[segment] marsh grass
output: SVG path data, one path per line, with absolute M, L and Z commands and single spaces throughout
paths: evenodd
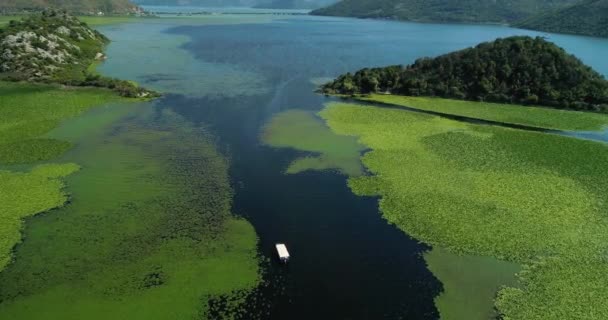
M 18 83 L 0 82 L 0 143 L 0 164 L 10 164 L 29 163 L 53 159 L 63 153 L 70 147 L 69 143 L 53 139 L 45 138 L 44 134 L 56 127 L 64 120 L 78 115 L 92 107 L 121 100 L 118 96 L 108 90 L 94 89 L 70 89 L 53 86 Z
M 71 164 L 64 164 L 60 165 L 41 165 L 26 173 L 19 173 L 7 171 L 0 171 L 0 222 L 0 267 L 0 272 L 11 260 L 11 250 L 15 244 L 20 242 L 24 219 L 37 213 L 61 206 L 66 202 L 68 196 L 64 189 L 64 184 L 62 178 L 78 170 L 78 166 Z
M 30 163 L 38 163 L 56 158 L 72 146 L 71 142 L 45 137 L 45 134 L 60 124 L 63 120 L 73 117 L 90 108 L 106 102 L 118 100 L 114 94 L 104 90 L 80 89 L 76 90 L 64 89 L 53 86 L 0 82 L 0 145 L 0 165 L 12 165 Z M 63 177 L 76 170 L 74 165 L 46 165 L 37 167 L 32 171 L 27 170 L 20 173 L 3 171 L 0 178 L 0 214 L 3 222 L 0 228 L 0 271 L 11 260 L 10 253 L 12 247 L 20 241 L 24 218 L 61 206 L 66 202 L 67 196 L 63 189 Z
M 311 112 L 300 110 L 291 110 L 275 115 L 264 128 L 260 139 L 267 145 L 278 148 L 292 148 L 300 151 L 309 152 L 313 154 L 299 158 L 293 161 L 285 171 L 289 174 L 294 174 L 310 170 L 320 170 L 335 169 L 346 175 L 353 176 L 361 175 L 363 171 L 359 158 L 364 147 L 357 143 L 355 138 L 336 135 L 318 118 Z
M 93 27 L 109 25 L 113 25 L 127 23 L 132 23 L 141 21 L 143 18 L 136 17 L 130 16 L 79 16 L 78 19 L 84 22 Z
M 28 220 L 25 232 L 26 241 L 16 249 L 16 260 L 0 275 L 0 318 L 21 319 L 105 319 L 114 318 L 137 319 L 183 319 L 204 317 L 208 307 L 206 300 L 252 288 L 259 280 L 255 231 L 249 223 L 230 214 L 232 193 L 228 177 L 228 163 L 216 150 L 209 135 L 168 111 L 158 113 L 147 105 L 142 105 L 122 121 L 98 121 L 80 117 L 62 126 L 53 136 L 67 137 L 77 135 L 78 146 L 67 153 L 61 160 L 78 162 L 84 169 L 68 178 L 68 190 L 74 195 L 71 204 L 50 214 Z M 105 128 L 101 130 L 89 128 L 93 124 Z
M 404 96 L 371 94 L 373 95 L 357 97 L 363 101 L 378 102 L 409 107 L 422 110 L 437 112 L 480 119 L 549 129 L 566 130 L 600 130 L 608 126 L 608 115 L 596 113 L 575 111 L 559 110 L 540 107 L 522 106 L 507 104 L 468 101 L 426 97 L 412 97 Z
M 606 252 L 608 240 L 607 203 L 603 200 L 608 190 L 608 172 L 604 169 L 608 159 L 608 149 L 604 144 L 555 135 L 462 123 L 438 117 L 404 111 L 343 104 L 331 104 L 320 113 L 335 133 L 359 137 L 359 141 L 373 150 L 363 156 L 363 164 L 375 175 L 349 179 L 349 186 L 359 195 L 381 195 L 380 208 L 385 218 L 409 234 L 427 243 L 444 248 L 454 253 L 490 256 L 527 265 L 525 275 L 521 277 L 522 289 L 507 289 L 501 292 L 498 305 L 506 319 L 546 319 L 543 309 L 550 309 L 555 318 L 574 318 L 603 319 L 608 317 L 608 306 L 601 301 L 606 293 L 593 283 L 608 283 L 608 264 L 599 262 Z M 536 266 L 539 260 L 547 258 L 553 263 Z

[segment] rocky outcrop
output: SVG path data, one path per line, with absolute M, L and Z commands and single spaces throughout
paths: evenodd
M 11 77 L 26 80 L 38 80 L 51 79 L 62 72 L 79 66 L 86 65 L 96 58 L 96 54 L 100 52 L 107 40 L 104 36 L 93 30 L 75 18 L 65 14 L 53 12 L 48 12 L 40 16 L 33 16 L 20 22 L 12 21 L 8 27 L 0 32 L 0 72 Z

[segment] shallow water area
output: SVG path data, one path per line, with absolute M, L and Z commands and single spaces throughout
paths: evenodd
M 49 135 L 70 140 L 78 145 L 57 161 L 77 162 L 83 168 L 66 179 L 72 199 L 68 206 L 27 220 L 24 238 L 28 240 L 16 248 L 15 260 L 0 276 L 0 315 L 12 319 L 40 319 L 45 318 L 80 319 L 84 314 L 89 319 L 122 317 L 132 319 L 147 319 L 194 318 L 208 313 L 207 297 L 232 294 L 238 300 L 237 291 L 250 289 L 258 283 L 258 267 L 255 232 L 249 223 L 231 215 L 231 191 L 227 174 L 227 164 L 203 130 L 192 126 L 170 110 L 160 110 L 152 103 L 110 105 L 99 108 L 68 122 Z

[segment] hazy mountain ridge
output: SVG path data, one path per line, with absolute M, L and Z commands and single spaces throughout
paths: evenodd
M 331 5 L 337 2 L 337 0 L 274 0 L 272 1 L 263 3 L 255 6 L 258 8 L 287 9 L 316 9 Z
M 369 0 L 345 0 L 331 6 L 313 11 L 311 14 L 333 16 L 347 16 L 363 18 L 384 18 L 413 21 L 430 22 L 453 22 L 476 23 L 511 23 L 518 20 L 523 19 L 547 10 L 552 10 L 574 4 L 577 0 L 498 0 L 492 1 L 478 0 Z
M 549 32 L 566 33 L 604 37 L 608 37 L 608 0 L 593 0 L 580 3 L 570 7 L 536 16 L 515 25 L 518 27 Z

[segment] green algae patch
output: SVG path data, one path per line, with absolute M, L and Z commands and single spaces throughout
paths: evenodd
M 50 215 L 41 215 L 28 221 L 24 241 L 15 251 L 15 260 L 0 275 L 0 318 L 21 319 L 109 319 L 194 319 L 207 318 L 211 298 L 251 290 L 259 281 L 256 234 L 249 222 L 231 215 L 232 192 L 228 177 L 228 162 L 217 151 L 210 135 L 200 128 L 193 127 L 169 110 L 156 110 L 149 105 L 144 104 L 134 107 L 120 122 L 109 120 L 120 115 L 120 107 L 108 109 L 112 116 L 98 122 L 85 117 L 72 120 L 51 134 L 67 139 L 76 134 L 77 146 L 66 153 L 61 159 L 81 164 L 82 170 L 68 177 L 67 186 L 72 195 L 71 203 Z M 92 117 L 103 110 L 91 110 Z
M 91 26 L 96 27 L 96 26 L 113 25 L 127 23 L 132 23 L 140 21 L 145 18 L 141 18 L 130 16 L 79 16 L 78 19 L 86 23 Z
M 0 82 L 0 143 L 0 164 L 19 164 L 50 160 L 60 155 L 70 148 L 71 144 L 64 141 L 44 137 L 44 135 L 60 124 L 64 120 L 76 116 L 93 107 L 121 100 L 115 94 L 107 90 L 95 89 L 68 89 L 55 86 Z
M 320 170 L 335 169 L 348 176 L 357 176 L 363 173 L 362 165 L 359 159 L 364 147 L 356 142 L 355 138 L 336 135 L 317 117 L 311 112 L 300 110 L 292 110 L 280 113 L 273 117 L 263 130 L 261 140 L 267 145 L 278 148 L 290 148 L 315 154 L 298 158 L 292 162 L 285 171 L 290 174 L 300 173 L 309 170 Z
M 0 163 L 10 164 L 29 163 L 51 159 L 65 152 L 72 146 L 69 142 L 52 139 L 29 139 L 0 145 Z
M 415 238 L 460 255 L 488 256 L 530 266 L 521 278 L 521 286 L 500 291 L 499 310 L 505 319 L 527 319 L 542 318 L 542 301 L 553 301 L 552 313 L 567 318 L 577 318 L 602 319 L 608 317 L 608 305 L 602 302 L 605 295 L 594 283 L 608 283 L 608 272 L 600 272 L 607 264 L 599 263 L 607 250 L 608 224 L 608 204 L 603 200 L 608 189 L 608 172 L 604 169 L 608 159 L 608 149 L 604 144 L 555 135 L 463 123 L 434 116 L 399 110 L 333 103 L 320 113 L 331 129 L 340 134 L 359 137 L 359 141 L 373 150 L 364 155 L 363 163 L 374 175 L 349 179 L 350 188 L 359 195 L 380 195 L 380 208 L 385 218 Z M 539 259 L 551 259 L 553 267 L 534 267 Z
M 41 212 L 62 206 L 67 200 L 68 196 L 64 189 L 64 183 L 62 178 L 78 170 L 78 166 L 70 164 L 43 165 L 36 167 L 29 172 L 25 173 L 20 172 L 0 171 L 0 226 L 0 272 L 11 261 L 11 249 L 20 242 L 23 225 L 23 219 Z
M 434 248 L 428 252 L 424 256 L 430 271 L 443 283 L 443 291 L 436 299 L 436 304 L 442 320 L 479 319 L 493 319 L 497 316 L 494 306 L 494 298 L 498 290 L 503 286 L 513 286 L 517 284 L 516 274 L 522 269 L 518 264 L 502 261 L 489 257 L 466 255 L 457 255 L 439 248 Z
M 608 126 L 608 115 L 596 113 L 551 109 L 547 108 L 482 102 L 465 101 L 439 98 L 371 94 L 373 95 L 357 97 L 362 101 L 377 102 L 385 103 L 417 109 L 485 120 L 550 129 L 565 130 L 600 130 Z

